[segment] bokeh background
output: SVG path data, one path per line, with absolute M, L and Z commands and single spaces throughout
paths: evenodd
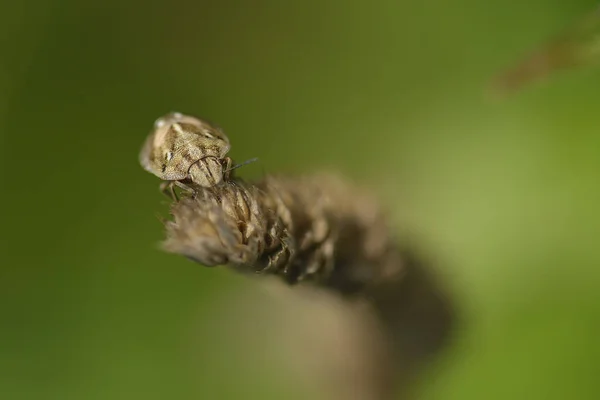
M 441 270 L 468 322 L 459 327 L 456 341 L 422 377 L 417 394 L 424 399 L 534 399 L 597 398 L 600 319 L 599 131 L 600 69 L 573 70 L 500 101 L 484 96 L 488 79 L 534 46 L 593 8 L 596 1 L 371 1 L 114 1 L 25 0 L 3 3 L 0 15 L 0 122 L 3 174 L 3 244 L 0 278 L 0 398 L 7 399 L 289 399 L 320 398 L 320 390 L 285 368 L 284 351 L 272 343 L 279 334 L 277 322 L 268 321 L 269 308 L 250 316 L 254 324 L 238 324 L 237 295 L 256 291 L 253 283 L 223 269 L 206 269 L 155 248 L 163 234 L 157 214 L 166 215 L 167 205 L 157 190 L 158 180 L 138 167 L 138 151 L 155 118 L 173 109 L 210 119 L 222 125 L 233 143 L 232 156 L 239 161 L 258 156 L 260 161 L 239 171 L 246 178 L 273 171 L 294 173 L 333 168 L 372 187 L 389 207 L 393 221 L 423 238 L 438 258 L 448 261 Z M 305 351 L 301 341 L 286 344 Z

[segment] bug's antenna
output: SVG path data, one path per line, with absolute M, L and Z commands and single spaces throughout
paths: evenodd
M 225 171 L 223 172 L 228 172 L 232 171 L 241 167 L 252 163 L 258 161 L 258 158 L 256 157 L 243 162 L 239 164 L 233 166 Z

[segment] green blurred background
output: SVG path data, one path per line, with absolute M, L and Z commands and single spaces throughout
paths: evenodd
M 301 385 L 276 362 L 261 358 L 262 347 L 247 349 L 240 343 L 245 333 L 233 330 L 220 313 L 235 313 L 235 307 L 221 307 L 224 298 L 250 288 L 252 283 L 223 269 L 207 269 L 155 249 L 163 233 L 156 214 L 166 214 L 165 200 L 158 192 L 158 179 L 140 169 L 137 153 L 155 118 L 173 110 L 208 118 L 222 125 L 233 143 L 232 156 L 239 161 L 257 156 L 261 160 L 239 172 L 246 177 L 259 177 L 265 172 L 307 172 L 331 167 L 372 186 L 391 209 L 395 222 L 421 235 L 447 266 L 442 272 L 469 322 L 459 329 L 457 341 L 425 375 L 418 390 L 422 399 L 534 399 L 597 398 L 600 388 L 595 369 L 600 355 L 599 243 L 600 70 L 584 69 L 560 75 L 549 84 L 532 87 L 504 101 L 492 101 L 483 95 L 488 79 L 544 39 L 595 7 L 595 1 L 382 1 L 366 2 L 328 1 L 109 1 L 99 2 L 28 0 L 3 3 L 0 12 L 0 119 L 4 197 L 3 260 L 0 269 L 0 397 L 4 399 L 61 399 L 318 398 L 316 389 Z

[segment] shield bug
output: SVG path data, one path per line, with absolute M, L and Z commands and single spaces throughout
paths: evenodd
M 213 187 L 228 179 L 228 175 L 231 170 L 232 160 L 226 156 L 230 148 L 229 140 L 223 131 L 218 127 L 204 120 L 176 112 L 172 112 L 156 120 L 153 129 L 144 143 L 139 156 L 140 163 L 145 170 L 166 181 L 160 188 L 168 188 L 172 191 L 174 184 L 188 191 L 193 191 L 186 183 L 192 183 L 202 187 Z

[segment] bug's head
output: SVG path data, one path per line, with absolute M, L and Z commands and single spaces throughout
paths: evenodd
M 178 113 L 170 113 L 156 120 L 152 131 L 146 140 L 140 154 L 139 160 L 144 169 L 165 180 L 182 180 L 188 177 L 188 171 L 193 164 L 206 157 L 214 157 L 220 159 L 226 155 L 230 148 L 229 140 L 220 128 L 200 119 Z

